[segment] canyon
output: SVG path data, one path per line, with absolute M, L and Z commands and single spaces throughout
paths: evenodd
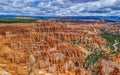
M 48 20 L 39 20 L 35 23 L 0 23 L 0 75 L 97 75 L 120 75 L 120 67 L 119 69 L 120 63 L 120 27 L 117 26 L 116 23 L 107 23 L 102 20 L 98 21 L 92 20 L 88 21 L 77 21 L 67 19 L 67 22 L 66 20 L 62 21 L 58 19 L 52 19 Z M 108 39 L 113 39 L 113 41 L 112 42 Z

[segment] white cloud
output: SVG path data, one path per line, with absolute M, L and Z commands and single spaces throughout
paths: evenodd
M 92 1 L 84 0 L 86 1 L 82 0 L 69 0 L 71 1 L 65 0 L 0 0 L 0 12 L 1 12 L 0 14 L 12 14 L 29 15 L 88 15 L 86 16 L 91 15 L 95 16 L 100 15 L 119 15 L 120 17 L 120 0 L 90 0 Z M 37 1 L 39 2 L 38 5 L 35 5 L 34 1 L 35 2 Z
M 62 0 L 56 0 L 56 2 L 58 2 L 60 4 L 64 4 L 64 1 Z

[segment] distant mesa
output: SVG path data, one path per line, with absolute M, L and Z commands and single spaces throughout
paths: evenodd
M 17 16 L 14 18 L 21 19 L 35 19 L 35 18 L 22 16 Z

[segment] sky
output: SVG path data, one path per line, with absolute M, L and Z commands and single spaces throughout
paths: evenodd
M 42 16 L 40 15 L 49 16 L 120 16 L 120 0 L 0 0 L 0 15 L 19 15 L 36 16 Z

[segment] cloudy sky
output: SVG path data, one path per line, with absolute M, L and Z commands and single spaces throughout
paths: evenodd
M 120 16 L 120 0 L 0 0 L 0 15 L 29 15 L 50 15 L 65 16 L 63 15 L 67 16 L 72 15 L 89 16 L 112 16 L 110 15 L 115 16 Z

